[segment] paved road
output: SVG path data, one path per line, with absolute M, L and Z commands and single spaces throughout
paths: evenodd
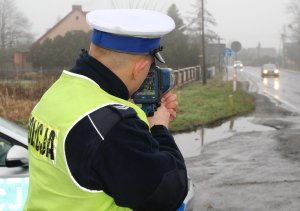
M 246 67 L 241 71 L 237 71 L 239 80 L 246 80 L 250 82 L 250 92 L 256 92 L 264 95 L 272 99 L 281 104 L 282 103 L 288 109 L 300 113 L 300 72 L 296 71 L 284 70 L 284 69 L 280 71 L 280 77 L 276 78 L 271 77 L 261 78 L 261 69 L 257 67 Z
M 229 128 L 218 134 L 218 139 L 199 145 L 200 130 L 194 133 L 199 137 L 193 140 L 199 148 L 194 147 L 198 152 L 191 155 L 187 149 L 186 160 L 189 173 L 195 184 L 195 210 L 240 211 L 246 210 L 265 211 L 300 211 L 300 118 L 299 114 L 300 104 L 300 99 L 298 87 L 300 87 L 300 74 L 292 71 L 282 71 L 279 79 L 270 78 L 262 81 L 259 68 L 246 67 L 243 72 L 238 73 L 239 80 L 250 80 L 250 89 L 256 97 L 256 110 L 249 117 L 236 119 L 239 124 L 230 124 Z M 175 136 L 180 147 L 184 149 L 184 133 L 179 136 Z M 241 119 L 259 127 L 248 127 Z M 186 143 L 189 143 L 191 134 L 186 134 Z M 242 130 L 233 128 L 244 128 Z

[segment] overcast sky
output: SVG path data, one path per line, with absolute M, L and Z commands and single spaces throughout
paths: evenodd
M 207 8 L 213 15 L 219 25 L 213 29 L 218 33 L 225 43 L 229 45 L 233 41 L 240 41 L 244 47 L 256 47 L 260 41 L 262 47 L 272 47 L 279 48 L 280 42 L 280 34 L 283 28 L 283 25 L 289 23 L 289 17 L 286 10 L 287 4 L 290 0 L 207 0 Z M 37 38 L 42 35 L 45 31 L 53 26 L 59 18 L 62 18 L 69 13 L 73 4 L 81 4 L 84 11 L 89 11 L 95 9 L 112 8 L 112 0 L 15 0 L 17 7 L 29 20 L 32 24 L 31 31 L 35 34 Z M 192 4 L 197 0 L 148 0 L 120 0 L 114 2 L 122 2 L 117 6 L 123 7 L 140 2 L 148 2 L 148 7 L 165 12 L 168 7 L 173 3 L 177 5 L 183 17 L 188 16 L 193 10 Z

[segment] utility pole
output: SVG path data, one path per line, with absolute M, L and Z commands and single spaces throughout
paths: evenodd
M 201 8 L 202 16 L 201 20 L 202 36 L 202 62 L 203 66 L 202 64 L 203 74 L 203 84 L 205 85 L 207 83 L 206 76 L 206 66 L 205 59 L 206 61 L 205 56 L 205 36 L 204 19 L 204 0 L 201 0 Z
M 282 49 L 281 48 L 282 52 L 282 58 L 281 56 L 282 61 L 281 64 L 283 68 L 286 68 L 286 50 L 285 46 L 286 38 L 285 40 L 286 36 L 285 32 L 284 31 L 281 35 L 281 40 L 280 38 L 281 43 L 282 47 L 281 45 Z

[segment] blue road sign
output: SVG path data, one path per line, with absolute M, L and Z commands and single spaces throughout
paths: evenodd
M 232 49 L 230 48 L 226 48 L 224 53 L 225 57 L 231 57 L 232 55 Z

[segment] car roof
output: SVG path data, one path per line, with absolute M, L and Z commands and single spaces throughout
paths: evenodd
M 0 133 L 2 133 L 14 139 L 27 146 L 28 144 L 27 134 L 27 130 L 24 128 L 10 121 L 0 117 Z
M 263 65 L 265 67 L 269 67 L 274 68 L 272 67 L 277 67 L 277 65 L 272 63 L 268 63 Z

